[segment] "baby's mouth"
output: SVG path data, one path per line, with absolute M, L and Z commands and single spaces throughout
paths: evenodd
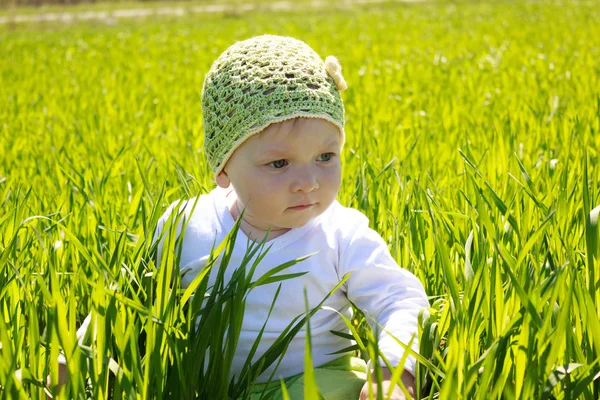
M 292 207 L 289 207 L 290 210 L 302 210 L 307 209 L 315 205 L 317 203 L 310 203 L 308 204 L 300 205 Z

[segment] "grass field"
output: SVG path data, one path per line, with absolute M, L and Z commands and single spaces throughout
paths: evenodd
M 12 19 L 16 16 L 31 16 L 67 13 L 75 15 L 80 14 L 87 14 L 91 12 L 102 12 L 111 13 L 130 10 L 157 11 L 164 9 L 179 9 L 185 14 L 196 13 L 200 9 L 208 7 L 220 6 L 233 9 L 229 13 L 236 13 L 236 9 L 242 11 L 249 6 L 262 12 L 273 6 L 283 8 L 288 4 L 293 7 L 300 5 L 315 8 L 327 4 L 327 1 L 315 0 L 300 0 L 293 2 L 285 0 L 263 0 L 252 2 L 241 0 L 218 1 L 214 0 L 165 0 L 155 1 L 133 0 L 111 1 L 100 1 L 93 3 L 81 3 L 64 5 L 58 4 L 45 4 L 40 6 L 11 4 L 4 4 L 0 1 L 0 17 L 7 17 Z M 366 0 L 370 2 L 383 3 L 421 1 L 423 0 Z M 354 0 L 347 0 L 342 3 L 330 3 L 337 8 L 346 8 L 349 2 L 358 2 Z
M 214 185 L 203 152 L 200 88 L 212 61 L 233 42 L 261 33 L 288 35 L 304 40 L 323 56 L 336 55 L 350 88 L 344 94 L 348 137 L 343 156 L 344 173 L 339 202 L 362 210 L 389 244 L 393 257 L 422 280 L 433 307 L 422 317 L 419 399 L 595 399 L 600 397 L 600 264 L 598 230 L 600 198 L 600 3 L 593 1 L 508 1 L 495 2 L 443 1 L 278 13 L 270 12 L 119 21 L 116 25 L 78 23 L 0 26 L 0 397 L 44 399 L 46 375 L 56 382 L 58 352 L 64 350 L 72 378 L 61 394 L 65 398 L 144 398 L 192 395 L 218 397 L 243 393 L 246 384 L 231 385 L 218 379 L 226 364 L 198 378 L 197 359 L 206 355 L 193 347 L 199 301 L 179 289 L 177 276 L 170 289 L 169 263 L 156 269 L 151 241 L 158 218 L 172 201 L 208 192 Z M 75 331 L 90 311 L 99 336 L 93 346 L 77 345 Z M 13 378 L 16 369 L 23 369 L 23 385 Z

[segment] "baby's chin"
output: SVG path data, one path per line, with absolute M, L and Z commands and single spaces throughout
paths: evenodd
M 288 218 L 285 218 L 285 221 L 280 221 L 282 222 L 280 226 L 283 228 L 291 229 L 300 228 L 304 226 L 310 222 L 314 219 L 320 216 L 325 210 L 319 209 L 309 210 L 299 211 L 299 213 L 307 213 L 304 215 L 298 215 L 296 216 L 292 215 L 288 215 Z M 298 211 L 288 211 L 289 214 L 294 213 L 298 213 Z
M 295 229 L 300 228 L 304 226 L 308 223 L 315 218 L 310 218 L 304 221 L 286 224 L 285 228 L 288 229 Z

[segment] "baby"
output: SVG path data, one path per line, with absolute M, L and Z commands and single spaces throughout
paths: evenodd
M 350 278 L 324 304 L 350 318 L 352 303 L 377 319 L 378 323 L 402 342 L 407 344 L 417 332 L 418 312 L 429 305 L 423 287 L 415 276 L 397 265 L 381 237 L 369 227 L 369 221 L 361 212 L 340 205 L 336 200 L 341 180 L 340 154 L 345 140 L 344 109 L 340 94 L 346 87 L 339 63 L 333 56 L 324 61 L 305 43 L 292 38 L 266 35 L 235 43 L 215 61 L 205 80 L 202 96 L 206 154 L 218 186 L 209 193 L 189 202 L 184 211 L 188 223 L 185 228 L 180 265 L 183 286 L 188 285 L 203 268 L 213 245 L 222 241 L 243 213 L 239 233 L 229 265 L 238 266 L 246 252 L 248 240 L 261 241 L 266 237 L 270 249 L 256 271 L 255 277 L 287 261 L 315 253 L 285 273 L 309 272 L 303 276 L 284 281 L 255 358 L 267 350 L 293 318 L 305 312 L 304 293 L 306 289 L 310 308 L 314 307 L 350 272 Z M 333 388 L 320 388 L 324 397 L 345 399 L 367 398 L 368 390 L 365 381 L 365 363 L 359 359 L 331 354 L 352 345 L 349 340 L 333 335 L 330 331 L 347 331 L 342 318 L 330 310 L 319 310 L 311 320 L 312 355 L 318 378 L 320 368 L 335 371 Z M 238 373 L 267 317 L 278 283 L 258 287 L 249 293 L 232 374 Z M 306 331 L 302 330 L 291 342 L 274 376 L 284 378 L 292 399 L 302 398 L 302 378 Z M 379 349 L 394 366 L 403 358 L 404 349 L 385 333 L 379 336 Z M 410 355 L 404 365 L 403 382 L 412 395 L 414 389 L 415 358 Z M 159 231 L 175 207 L 175 202 L 159 220 Z M 259 382 L 267 380 L 273 371 L 273 365 L 259 377 Z M 390 372 L 384 369 L 384 388 L 389 387 Z M 404 398 L 401 389 L 396 386 L 394 398 Z M 415 339 L 412 349 L 419 350 Z
M 340 66 L 333 56 L 324 61 L 305 43 L 291 38 L 266 35 L 235 43 L 215 61 L 205 80 L 202 96 L 206 154 L 218 186 L 209 193 L 187 202 L 182 210 L 186 219 L 180 265 L 183 286 L 188 286 L 204 267 L 214 245 L 223 241 L 241 215 L 240 229 L 230 261 L 229 277 L 246 253 L 248 240 L 261 241 L 266 238 L 269 250 L 254 274 L 258 276 L 285 262 L 316 253 L 285 272 L 304 272 L 308 274 L 281 282 L 282 287 L 254 359 L 262 355 L 295 317 L 305 312 L 304 290 L 312 309 L 349 273 L 349 279 L 325 303 L 328 309 L 319 310 L 311 319 L 312 357 L 321 394 L 326 399 L 367 399 L 366 364 L 360 359 L 349 355 L 341 357 L 336 352 L 352 345 L 351 341 L 330 332 L 348 330 L 342 319 L 333 309 L 351 318 L 351 302 L 371 316 L 391 334 L 407 345 L 416 334 L 418 313 L 429 304 L 423 287 L 415 276 L 397 265 L 382 238 L 370 228 L 368 219 L 359 211 L 340 205 L 336 200 L 341 180 L 340 154 L 345 140 L 343 104 L 339 92 L 347 89 Z M 266 319 L 279 284 L 267 284 L 256 288 L 248 294 L 243 324 L 231 373 L 238 375 Z M 283 378 L 292 399 L 301 399 L 306 330 L 301 330 L 291 342 L 275 374 L 275 386 Z M 383 331 L 379 337 L 379 348 L 392 365 L 399 365 L 405 349 Z M 410 395 L 414 394 L 415 357 L 407 356 L 402 380 Z M 174 202 L 159 220 L 156 239 L 179 202 Z M 389 390 L 391 373 L 384 367 L 384 394 Z M 259 377 L 258 382 L 266 382 L 273 372 L 274 364 Z M 403 392 L 396 385 L 392 399 L 404 399 Z M 82 337 L 90 321 L 89 316 L 77 334 Z M 411 348 L 418 352 L 416 336 Z M 158 244 L 158 258 L 160 263 L 162 245 Z M 62 365 L 61 384 L 66 370 Z M 257 394 L 264 388 L 258 384 Z

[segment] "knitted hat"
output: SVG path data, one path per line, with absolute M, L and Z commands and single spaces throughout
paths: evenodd
M 347 86 L 341 74 L 341 67 L 335 57 L 327 57 L 325 62 L 305 43 L 294 38 L 264 35 L 236 43 L 227 49 L 214 63 L 205 78 L 202 94 L 202 102 L 205 139 L 205 151 L 211 167 L 215 175 L 219 174 L 234 150 L 255 133 L 262 131 L 271 124 L 298 117 L 322 118 L 335 124 L 340 130 L 342 146 L 345 140 L 344 127 L 344 108 L 339 92 L 345 90 Z

